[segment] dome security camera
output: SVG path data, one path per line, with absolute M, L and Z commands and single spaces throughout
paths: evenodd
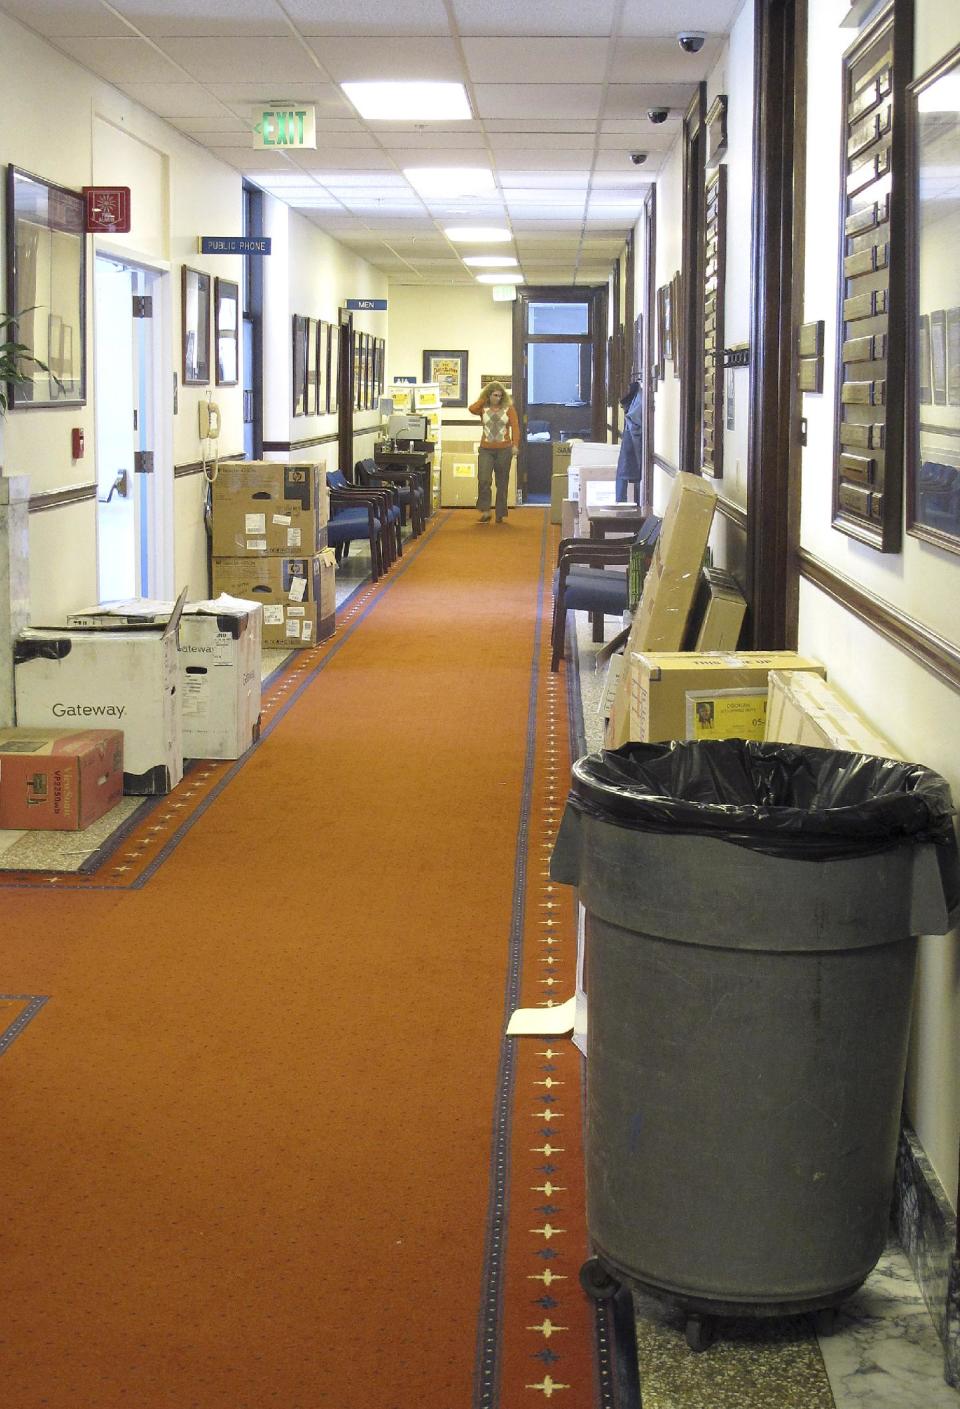
M 698 53 L 704 45 L 706 36 L 702 33 L 692 32 L 680 32 L 677 37 L 679 46 L 686 53 Z
M 651 123 L 659 125 L 665 122 L 669 114 L 669 109 L 666 107 L 658 107 L 648 110 L 648 117 Z
M 630 155 L 630 159 L 633 164 L 638 166 L 644 164 L 647 160 L 647 152 L 632 152 Z

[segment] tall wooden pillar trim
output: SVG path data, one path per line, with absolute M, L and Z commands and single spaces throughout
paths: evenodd
M 794 646 L 797 638 L 800 465 L 800 401 L 794 381 L 794 329 L 802 312 L 804 246 L 807 0 L 757 0 L 755 14 L 754 92 L 755 100 L 749 446 L 748 451 L 748 498 L 747 587 L 750 643 L 757 649 L 785 649 Z

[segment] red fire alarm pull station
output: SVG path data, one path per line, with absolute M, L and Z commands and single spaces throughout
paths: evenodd
M 85 233 L 128 233 L 131 228 L 131 193 L 129 187 L 84 186 L 82 190 L 85 204 Z
M 73 428 L 71 432 L 72 457 L 75 461 L 84 457 L 84 432 L 82 428 Z

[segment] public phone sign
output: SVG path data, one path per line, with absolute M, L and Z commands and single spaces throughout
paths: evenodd
M 316 149 L 316 125 L 315 104 L 269 104 L 255 110 L 253 127 L 254 149 Z

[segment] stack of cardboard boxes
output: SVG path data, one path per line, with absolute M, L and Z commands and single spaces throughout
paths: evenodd
M 329 519 L 329 496 L 323 467 L 312 463 L 285 464 L 266 462 L 222 462 L 213 487 L 213 591 L 260 602 L 263 608 L 263 646 L 270 648 L 308 647 L 332 634 L 335 628 L 335 555 L 326 548 L 326 526 Z

